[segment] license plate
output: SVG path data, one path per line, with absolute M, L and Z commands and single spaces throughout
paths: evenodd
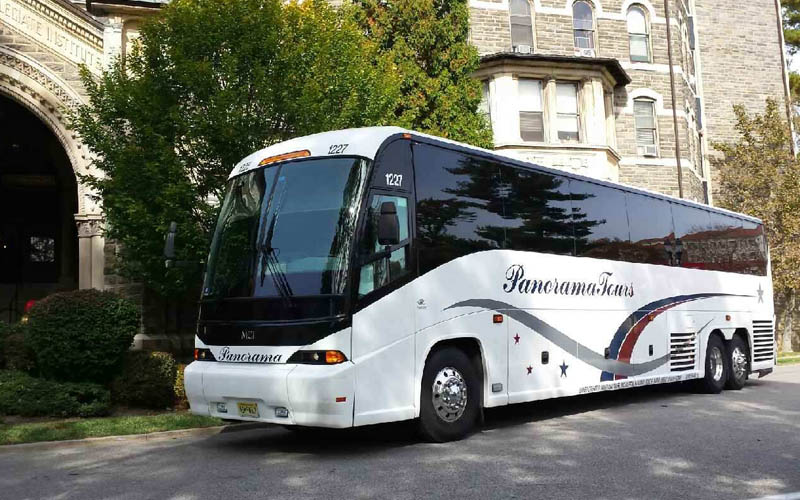
M 257 403 L 245 402 L 238 402 L 237 404 L 240 416 L 245 417 L 250 417 L 257 418 L 259 415 Z

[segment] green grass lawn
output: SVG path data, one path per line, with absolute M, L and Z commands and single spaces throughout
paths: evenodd
M 784 364 L 800 363 L 800 352 L 779 352 L 778 355 L 777 364 L 781 365 Z
M 153 415 L 128 416 L 82 419 L 67 419 L 41 422 L 4 424 L 0 419 L 0 445 L 45 441 L 54 441 L 118 435 L 142 434 L 163 431 L 216 426 L 221 425 L 222 421 L 216 418 L 194 415 L 184 412 Z

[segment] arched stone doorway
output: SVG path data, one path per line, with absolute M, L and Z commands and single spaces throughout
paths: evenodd
M 40 298 L 55 291 L 78 288 L 78 240 L 75 228 L 74 214 L 78 213 L 78 195 L 76 179 L 66 152 L 53 132 L 33 113 L 16 101 L 0 94 L 0 215 L 0 313 L 6 321 L 16 321 L 26 300 Z
M 53 291 L 75 288 L 104 288 L 104 243 L 101 230 L 102 220 L 101 209 L 91 195 L 89 189 L 80 182 L 79 174 L 91 174 L 89 158 L 78 137 L 68 129 L 65 113 L 70 108 L 82 102 L 79 83 L 74 77 L 78 69 L 56 64 L 46 65 L 33 56 L 46 58 L 45 54 L 33 50 L 29 53 L 22 52 L 33 46 L 22 43 L 0 45 L 0 94 L 3 112 L 9 114 L 0 123 L 0 174 L 4 175 L 0 196 L 4 200 L 0 218 L 4 238 L 9 240 L 4 253 L 0 281 L 0 321 L 15 320 L 27 300 L 41 297 Z M 56 262 L 47 262 L 53 255 Z M 47 218 L 48 209 L 54 216 Z

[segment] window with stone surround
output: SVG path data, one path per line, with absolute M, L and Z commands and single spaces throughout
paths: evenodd
M 647 17 L 643 8 L 638 5 L 634 5 L 629 8 L 627 15 L 627 27 L 629 36 L 630 58 L 631 62 L 651 62 L 650 49 L 650 37 Z
M 579 126 L 580 120 L 578 101 L 578 87 L 576 82 L 557 82 L 556 87 L 557 126 L 558 134 L 558 138 L 560 142 L 580 142 Z
M 594 14 L 592 4 L 583 0 L 579 0 L 574 3 L 572 8 L 573 20 L 574 46 L 576 55 L 587 56 L 595 56 L 595 37 Z
M 509 7 L 509 12 L 511 33 L 512 49 L 514 52 L 527 53 L 531 52 L 534 44 L 533 39 L 533 28 L 530 4 L 527 0 L 510 0 Z
M 634 99 L 634 114 L 637 149 L 637 154 L 644 156 L 658 156 L 657 139 L 657 135 L 654 100 L 649 99 Z
M 518 95 L 519 111 L 520 133 L 522 140 L 527 141 L 544 142 L 544 131 L 542 99 L 542 83 L 540 80 L 519 78 L 518 83 Z

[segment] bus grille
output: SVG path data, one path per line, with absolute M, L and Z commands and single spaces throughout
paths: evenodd
M 696 347 L 696 336 L 694 332 L 688 333 L 671 333 L 670 338 L 670 354 L 669 363 L 671 372 L 679 372 L 691 370 L 695 369 Z
M 774 329 L 772 320 L 753 320 L 753 362 L 759 362 L 772 360 L 774 355 Z

